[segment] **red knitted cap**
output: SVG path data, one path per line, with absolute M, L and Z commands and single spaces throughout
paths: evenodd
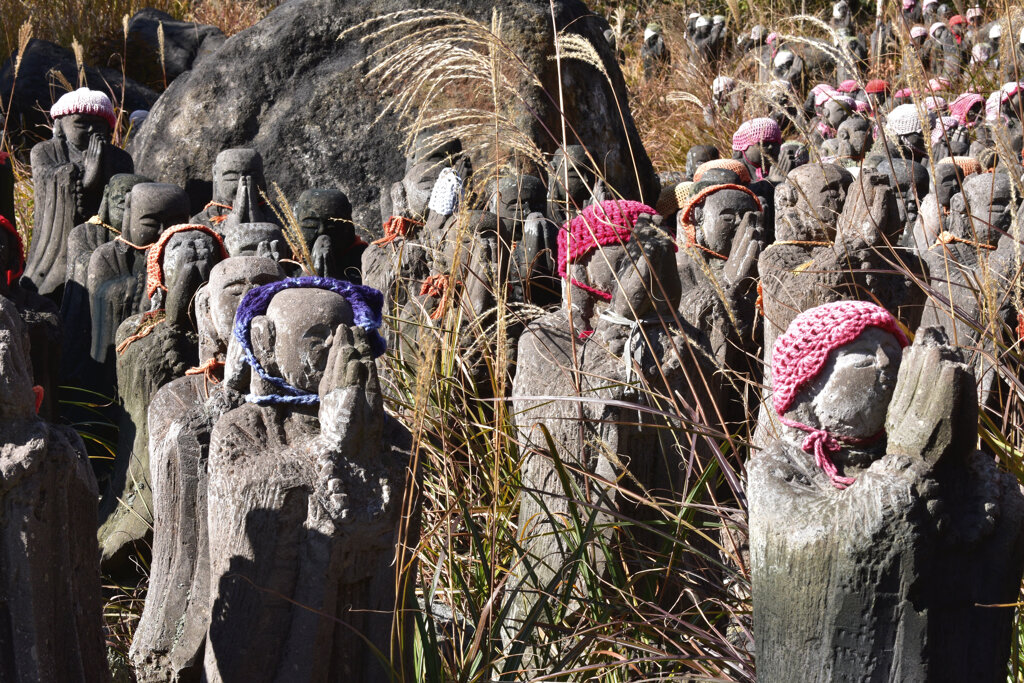
M 22 238 L 13 224 L 4 216 L 0 214 L 0 228 L 15 237 L 18 254 L 18 260 L 15 269 L 6 271 L 6 278 L 8 287 L 23 274 L 25 264 L 25 256 Z
M 865 93 L 872 94 L 884 93 L 888 88 L 887 82 L 881 79 L 873 79 L 868 81 L 865 87 Z
M 559 276 L 567 278 L 567 264 L 570 259 L 574 262 L 601 245 L 616 244 L 628 241 L 631 232 L 640 214 L 657 215 L 657 210 L 638 201 L 626 200 L 608 200 L 587 207 L 577 216 L 564 224 L 557 235 Z
M 220 235 L 206 225 L 196 224 L 180 224 L 167 229 L 160 236 L 157 242 L 147 251 L 147 296 L 151 298 L 158 289 L 167 291 L 164 281 L 162 266 L 164 251 L 166 246 L 174 235 L 189 231 L 199 231 L 211 236 L 220 250 L 221 259 L 225 259 L 229 256 Z
M 873 303 L 862 301 L 841 301 L 821 305 L 803 312 L 796 317 L 785 332 L 776 339 L 773 349 L 772 368 L 772 397 L 774 410 L 780 417 L 791 408 L 798 393 L 819 375 L 833 350 L 855 340 L 869 326 L 877 327 L 894 335 L 902 346 L 908 346 L 908 341 L 895 319 L 887 310 Z

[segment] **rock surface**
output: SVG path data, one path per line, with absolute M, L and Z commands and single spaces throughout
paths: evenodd
M 370 17 L 423 4 L 399 0 L 300 0 L 282 5 L 255 26 L 232 37 L 212 56 L 172 83 L 155 107 L 131 147 L 140 172 L 187 188 L 197 211 L 209 199 L 213 158 L 223 148 L 252 145 L 264 155 L 267 175 L 292 197 L 309 187 L 336 187 L 345 191 L 353 202 L 356 223 L 377 232 L 379 190 L 403 175 L 402 139 L 394 116 L 377 117 L 383 104 L 372 84 L 361 79 L 367 68 L 358 65 L 376 45 L 361 43 L 356 35 L 339 42 L 341 32 Z M 614 85 L 614 99 L 608 82 L 594 67 L 576 59 L 564 62 L 562 70 L 566 114 L 571 127 L 606 166 L 609 184 L 625 196 L 655 202 L 659 184 L 632 121 L 620 71 L 602 34 L 608 23 L 575 0 L 558 0 L 553 4 L 558 26 L 584 35 L 598 51 Z M 549 4 L 538 0 L 503 0 L 492 5 L 503 14 L 506 38 L 555 99 L 539 91 L 524 92 L 525 103 L 540 115 L 543 125 L 521 108 L 518 115 L 543 150 L 553 152 L 556 145 L 543 130 L 562 130 L 555 108 L 558 81 L 554 63 Z M 435 8 L 462 12 L 489 24 L 492 4 L 437 0 L 428 4 Z M 625 115 L 626 132 L 621 124 L 616 99 Z

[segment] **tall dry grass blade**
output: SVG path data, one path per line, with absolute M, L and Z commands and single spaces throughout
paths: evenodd
M 76 38 L 71 45 L 75 60 L 77 69 L 78 87 L 85 87 L 86 81 L 84 58 L 84 50 L 82 45 Z

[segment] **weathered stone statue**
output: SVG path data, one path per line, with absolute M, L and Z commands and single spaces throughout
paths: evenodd
M 878 164 L 877 171 L 888 176 L 890 183 L 897 193 L 897 204 L 900 215 L 900 219 L 904 225 L 913 226 L 917 223 L 921 202 L 929 192 L 929 174 L 927 169 L 920 163 L 906 159 L 895 157 Z
M 671 62 L 671 54 L 664 42 L 661 25 L 651 22 L 645 29 L 641 51 L 644 73 L 644 77 L 648 79 L 654 78 L 664 73 Z
M 198 364 L 198 341 L 189 308 L 199 286 L 208 279 L 213 266 L 228 255 L 216 232 L 204 225 L 178 225 L 163 232 L 156 243 L 147 253 L 147 295 L 151 302 L 151 310 L 128 317 L 117 329 L 116 365 L 119 395 L 123 404 L 113 476 L 100 507 L 101 523 L 99 534 L 103 566 L 108 571 L 123 570 L 135 544 L 151 535 L 153 502 L 150 484 L 149 431 L 147 416 L 151 401 L 159 388 Z
M 87 462 L 83 442 L 72 428 L 50 424 L 36 415 L 39 397 L 34 390 L 29 357 L 29 335 L 14 304 L 0 296 L 0 460 L 3 464 L 0 491 L 2 561 L 0 565 L 0 659 L 5 682 L 56 681 L 108 681 L 110 677 L 104 642 L 100 580 L 95 541 L 97 483 Z
M 21 286 L 19 280 L 25 264 L 25 256 L 20 235 L 13 224 L 0 214 L 0 295 L 16 307 L 28 336 L 31 345 L 25 350 L 31 362 L 30 368 L 39 403 L 37 411 L 44 420 L 56 420 L 58 407 L 59 365 L 61 357 L 61 326 L 56 305 L 49 299 Z
M 857 161 L 862 161 L 873 144 L 872 125 L 869 120 L 861 116 L 853 116 L 843 121 L 838 127 L 837 136 L 839 143 L 839 156 Z
M 225 366 L 236 308 L 244 295 L 253 288 L 284 278 L 281 267 L 271 259 L 253 256 L 231 257 L 213 267 L 208 284 L 201 287 L 196 297 L 196 313 L 199 339 L 199 366 L 159 388 L 148 409 L 150 469 L 153 498 L 153 553 L 146 604 L 132 643 L 131 656 L 140 681 L 199 681 L 202 671 L 205 639 L 209 623 L 209 561 L 207 519 L 207 464 L 211 430 L 221 415 L 242 405 L 249 380 L 247 366 L 233 368 L 233 376 L 225 377 Z
M 158 183 L 143 183 L 133 187 L 126 200 L 124 230 L 114 240 L 97 247 L 90 259 L 87 286 L 92 317 L 91 356 L 94 361 L 108 367 L 107 382 L 113 384 L 114 352 L 116 330 L 123 320 L 148 308 L 148 297 L 146 293 L 146 269 L 148 248 L 155 244 L 163 231 L 173 225 L 184 223 L 188 215 L 189 200 L 184 191 L 174 185 Z
M 514 588 L 516 604 L 504 635 L 507 643 L 520 639 L 516 627 L 558 576 L 565 576 L 575 547 L 565 531 L 572 499 L 581 515 L 618 549 L 625 561 L 638 570 L 645 566 L 642 549 L 619 542 L 611 527 L 614 509 L 634 519 L 650 519 L 650 513 L 605 483 L 611 481 L 642 490 L 646 499 L 675 498 L 682 488 L 680 464 L 692 456 L 704 463 L 704 444 L 676 443 L 664 420 L 614 404 L 616 400 L 671 410 L 675 399 L 684 402 L 710 424 L 707 395 L 694 396 L 692 388 L 715 383 L 709 360 L 673 324 L 679 293 L 672 242 L 642 214 L 654 215 L 654 210 L 636 202 L 606 201 L 589 207 L 559 233 L 559 272 L 565 280 L 563 307 L 532 322 L 520 339 L 518 370 L 514 380 L 513 401 L 520 441 L 527 448 L 523 468 L 523 495 L 519 510 L 520 538 L 526 554 L 517 565 Z M 563 485 L 541 424 L 546 428 L 575 488 L 568 489 Z M 528 669 L 544 668 L 544 651 L 537 647 L 527 658 Z M 604 565 L 599 553 L 587 559 L 599 568 Z M 636 536 L 642 543 L 658 543 L 641 532 Z
M 200 213 L 192 217 L 189 223 L 202 224 L 220 231 L 221 225 L 234 212 L 234 205 L 241 189 L 246 197 L 257 204 L 260 200 L 259 191 L 266 191 L 262 156 L 253 148 L 233 148 L 221 151 L 217 156 L 213 168 L 213 198 Z M 270 216 L 248 216 L 236 222 L 272 222 Z
M 676 240 L 680 246 L 676 259 L 683 294 L 680 299 L 679 314 L 688 335 L 709 351 L 719 366 L 729 370 L 730 387 L 722 397 L 730 404 L 722 410 L 725 419 L 730 422 L 744 419 L 747 388 L 760 382 L 758 363 L 750 358 L 749 349 L 760 347 L 761 329 L 756 305 L 757 295 L 756 266 L 764 244 L 761 203 L 751 190 L 739 185 L 710 186 L 689 199 L 686 209 L 679 213 Z
M 66 263 L 69 234 L 73 228 L 97 212 L 105 186 L 114 174 L 133 172 L 132 159 L 126 152 L 110 144 L 111 134 L 116 121 L 112 104 L 105 93 L 82 88 L 62 96 L 51 108 L 54 138 L 33 146 L 31 157 L 35 195 L 35 214 L 32 241 L 29 248 L 24 278 L 27 285 L 60 303 L 67 269 Z
M 357 236 L 352 218 L 352 207 L 346 194 L 336 189 L 311 189 L 303 192 L 295 206 L 295 215 L 311 256 L 315 273 L 321 276 L 347 280 L 359 284 L 361 280 L 361 267 L 362 255 L 368 245 Z
M 399 669 L 410 659 L 392 647 L 392 626 L 399 620 L 398 634 L 408 643 L 407 620 L 396 613 L 398 572 L 409 562 L 403 531 L 415 531 L 417 521 L 401 519 L 408 477 L 410 434 L 384 412 L 373 359 L 385 350 L 380 335 L 382 296 L 372 289 L 325 278 L 297 278 L 261 286 L 245 295 L 236 315 L 235 335 L 252 370 L 252 388 L 245 404 L 219 418 L 211 436 L 208 491 L 211 618 L 204 658 L 204 681 L 263 680 L 269 673 L 295 680 L 389 680 L 372 649 L 395 656 Z
M 927 327 L 918 333 L 914 346 L 902 352 L 908 341 L 889 312 L 871 303 L 846 301 L 824 305 L 803 312 L 777 341 L 773 358 L 772 407 L 785 427 L 747 466 L 754 633 L 758 681 L 935 680 L 1002 681 L 1005 677 L 1015 602 L 1024 568 L 1024 501 L 1014 477 L 999 471 L 991 458 L 977 450 L 977 406 L 973 374 L 939 331 Z
M 88 291 L 88 266 L 93 253 L 100 245 L 111 241 L 122 231 L 126 196 L 136 184 L 152 182 L 142 176 L 131 174 L 117 174 L 107 183 L 97 214 L 71 231 L 67 245 L 67 271 L 60 311 L 63 336 L 61 374 L 63 383 L 95 391 L 102 391 L 101 371 L 89 355 L 89 346 L 81 341 L 90 338 L 92 321 Z
M 686 171 L 687 179 L 692 180 L 697 168 L 705 163 L 719 158 L 720 154 L 717 148 L 712 145 L 694 145 L 688 150 L 686 160 Z
M 767 177 L 773 165 L 779 158 L 779 151 L 781 143 L 781 130 L 777 122 L 769 118 L 757 118 L 743 122 L 734 134 L 732 140 L 733 158 L 743 161 L 747 167 L 750 177 L 759 180 Z
M 274 223 L 241 223 L 229 226 L 222 231 L 224 242 L 230 256 L 262 256 L 277 261 L 284 259 L 292 259 L 294 256 L 281 226 Z
M 548 177 L 548 203 L 547 216 L 556 224 L 560 225 L 592 203 L 605 200 L 605 190 L 602 182 L 593 170 L 593 163 L 588 157 L 585 147 L 581 145 L 569 145 L 556 151 L 552 160 L 553 171 Z
M 949 228 L 950 205 L 953 195 L 960 192 L 964 177 L 962 169 L 951 159 L 945 159 L 935 165 L 932 175 L 931 190 L 921 203 L 916 222 L 906 230 L 903 242 L 908 246 L 912 246 L 923 255 L 935 241 L 938 235 Z

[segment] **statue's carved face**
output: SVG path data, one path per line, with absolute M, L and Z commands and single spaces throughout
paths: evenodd
M 190 230 L 176 234 L 170 238 L 164 247 L 163 263 L 164 279 L 165 285 L 169 286 L 178 276 L 186 271 L 188 267 L 195 265 L 204 281 L 208 279 L 212 268 L 220 258 L 220 252 L 211 236 L 197 230 Z
M 721 190 L 709 196 L 704 203 L 697 239 L 708 248 L 720 254 L 728 255 L 733 240 L 742 221 L 747 215 L 759 211 L 756 202 L 747 194 L 738 190 Z
M 560 148 L 553 159 L 556 172 L 553 182 L 560 188 L 564 189 L 560 194 L 570 197 L 581 205 L 587 199 L 594 181 L 594 176 L 589 164 L 584 148 L 577 145 L 571 145 L 566 148 L 566 154 Z M 564 183 L 568 172 L 568 184 Z
M 692 177 L 698 167 L 705 162 L 719 157 L 717 151 L 714 147 L 707 145 L 698 145 L 690 148 L 687 153 L 686 171 L 689 177 Z
M 951 163 L 941 163 L 936 165 L 935 170 L 935 187 L 936 197 L 939 205 L 944 208 L 948 208 L 953 195 L 959 192 L 962 179 L 961 173 L 956 165 Z
M 217 336 L 222 340 L 229 339 L 236 311 L 243 296 L 253 288 L 279 280 L 283 275 L 278 265 L 272 259 L 256 257 L 231 258 L 216 265 L 211 271 L 208 288 L 211 314 Z
M 88 148 L 92 135 L 98 135 L 105 141 L 109 142 L 111 134 L 110 124 L 102 117 L 88 114 L 70 114 L 59 119 L 61 128 L 68 143 L 81 152 L 85 152 Z
M 964 184 L 964 193 L 972 218 L 974 235 L 968 237 L 987 244 L 995 244 L 1003 233 L 1009 229 L 1012 219 L 1011 209 L 1012 199 L 1009 181 L 1005 174 L 976 174 L 967 179 Z
M 255 181 L 255 185 L 260 188 L 264 188 L 263 167 L 262 159 L 256 150 L 245 148 L 225 150 L 218 154 L 214 166 L 214 200 L 226 204 L 232 204 L 235 200 L 240 179 L 244 176 L 249 176 Z
M 824 111 L 825 117 L 829 125 L 834 128 L 838 128 L 847 118 L 851 114 L 848 108 L 843 104 L 834 100 L 830 100 L 825 104 Z
M 129 174 L 117 174 L 111 178 L 104 190 L 108 217 L 111 226 L 118 229 L 122 229 L 124 216 L 125 200 L 128 192 L 136 185 L 144 181 L 140 177 Z
M 260 362 L 266 367 L 273 367 L 286 382 L 304 391 L 317 392 L 325 371 L 330 350 L 335 344 L 344 343 L 337 333 L 340 325 L 353 326 L 353 315 L 350 305 L 341 295 L 330 291 L 313 289 L 284 290 L 276 295 L 268 308 L 267 317 L 273 326 L 274 336 L 273 350 L 263 350 L 273 358 L 260 358 Z
M 835 165 L 822 164 L 805 166 L 790 172 L 785 182 L 776 189 L 777 224 L 776 239 L 787 240 L 811 241 L 834 238 L 838 218 L 843 209 L 852 176 Z
M 875 327 L 868 327 L 854 340 L 832 351 L 823 369 L 816 379 L 797 396 L 796 406 L 808 406 L 817 423 L 811 425 L 836 434 L 860 438 L 867 438 L 878 434 L 884 426 L 886 415 L 895 387 L 903 349 L 894 335 Z
M 326 234 L 333 236 L 341 246 L 351 243 L 355 236 L 351 204 L 342 192 L 331 190 L 306 190 L 301 196 L 295 206 L 296 218 L 307 244 L 311 247 L 318 236 Z
M 870 147 L 872 141 L 871 130 L 871 123 L 866 119 L 859 117 L 852 117 L 842 122 L 838 129 L 838 137 L 849 144 L 854 158 L 861 159 Z
M 132 243 L 140 246 L 154 244 L 164 229 L 173 225 L 187 222 L 189 205 L 188 197 L 181 189 L 171 185 L 151 183 L 140 183 L 131 190 L 128 200 L 129 212 L 128 222 L 123 231 L 125 239 Z

